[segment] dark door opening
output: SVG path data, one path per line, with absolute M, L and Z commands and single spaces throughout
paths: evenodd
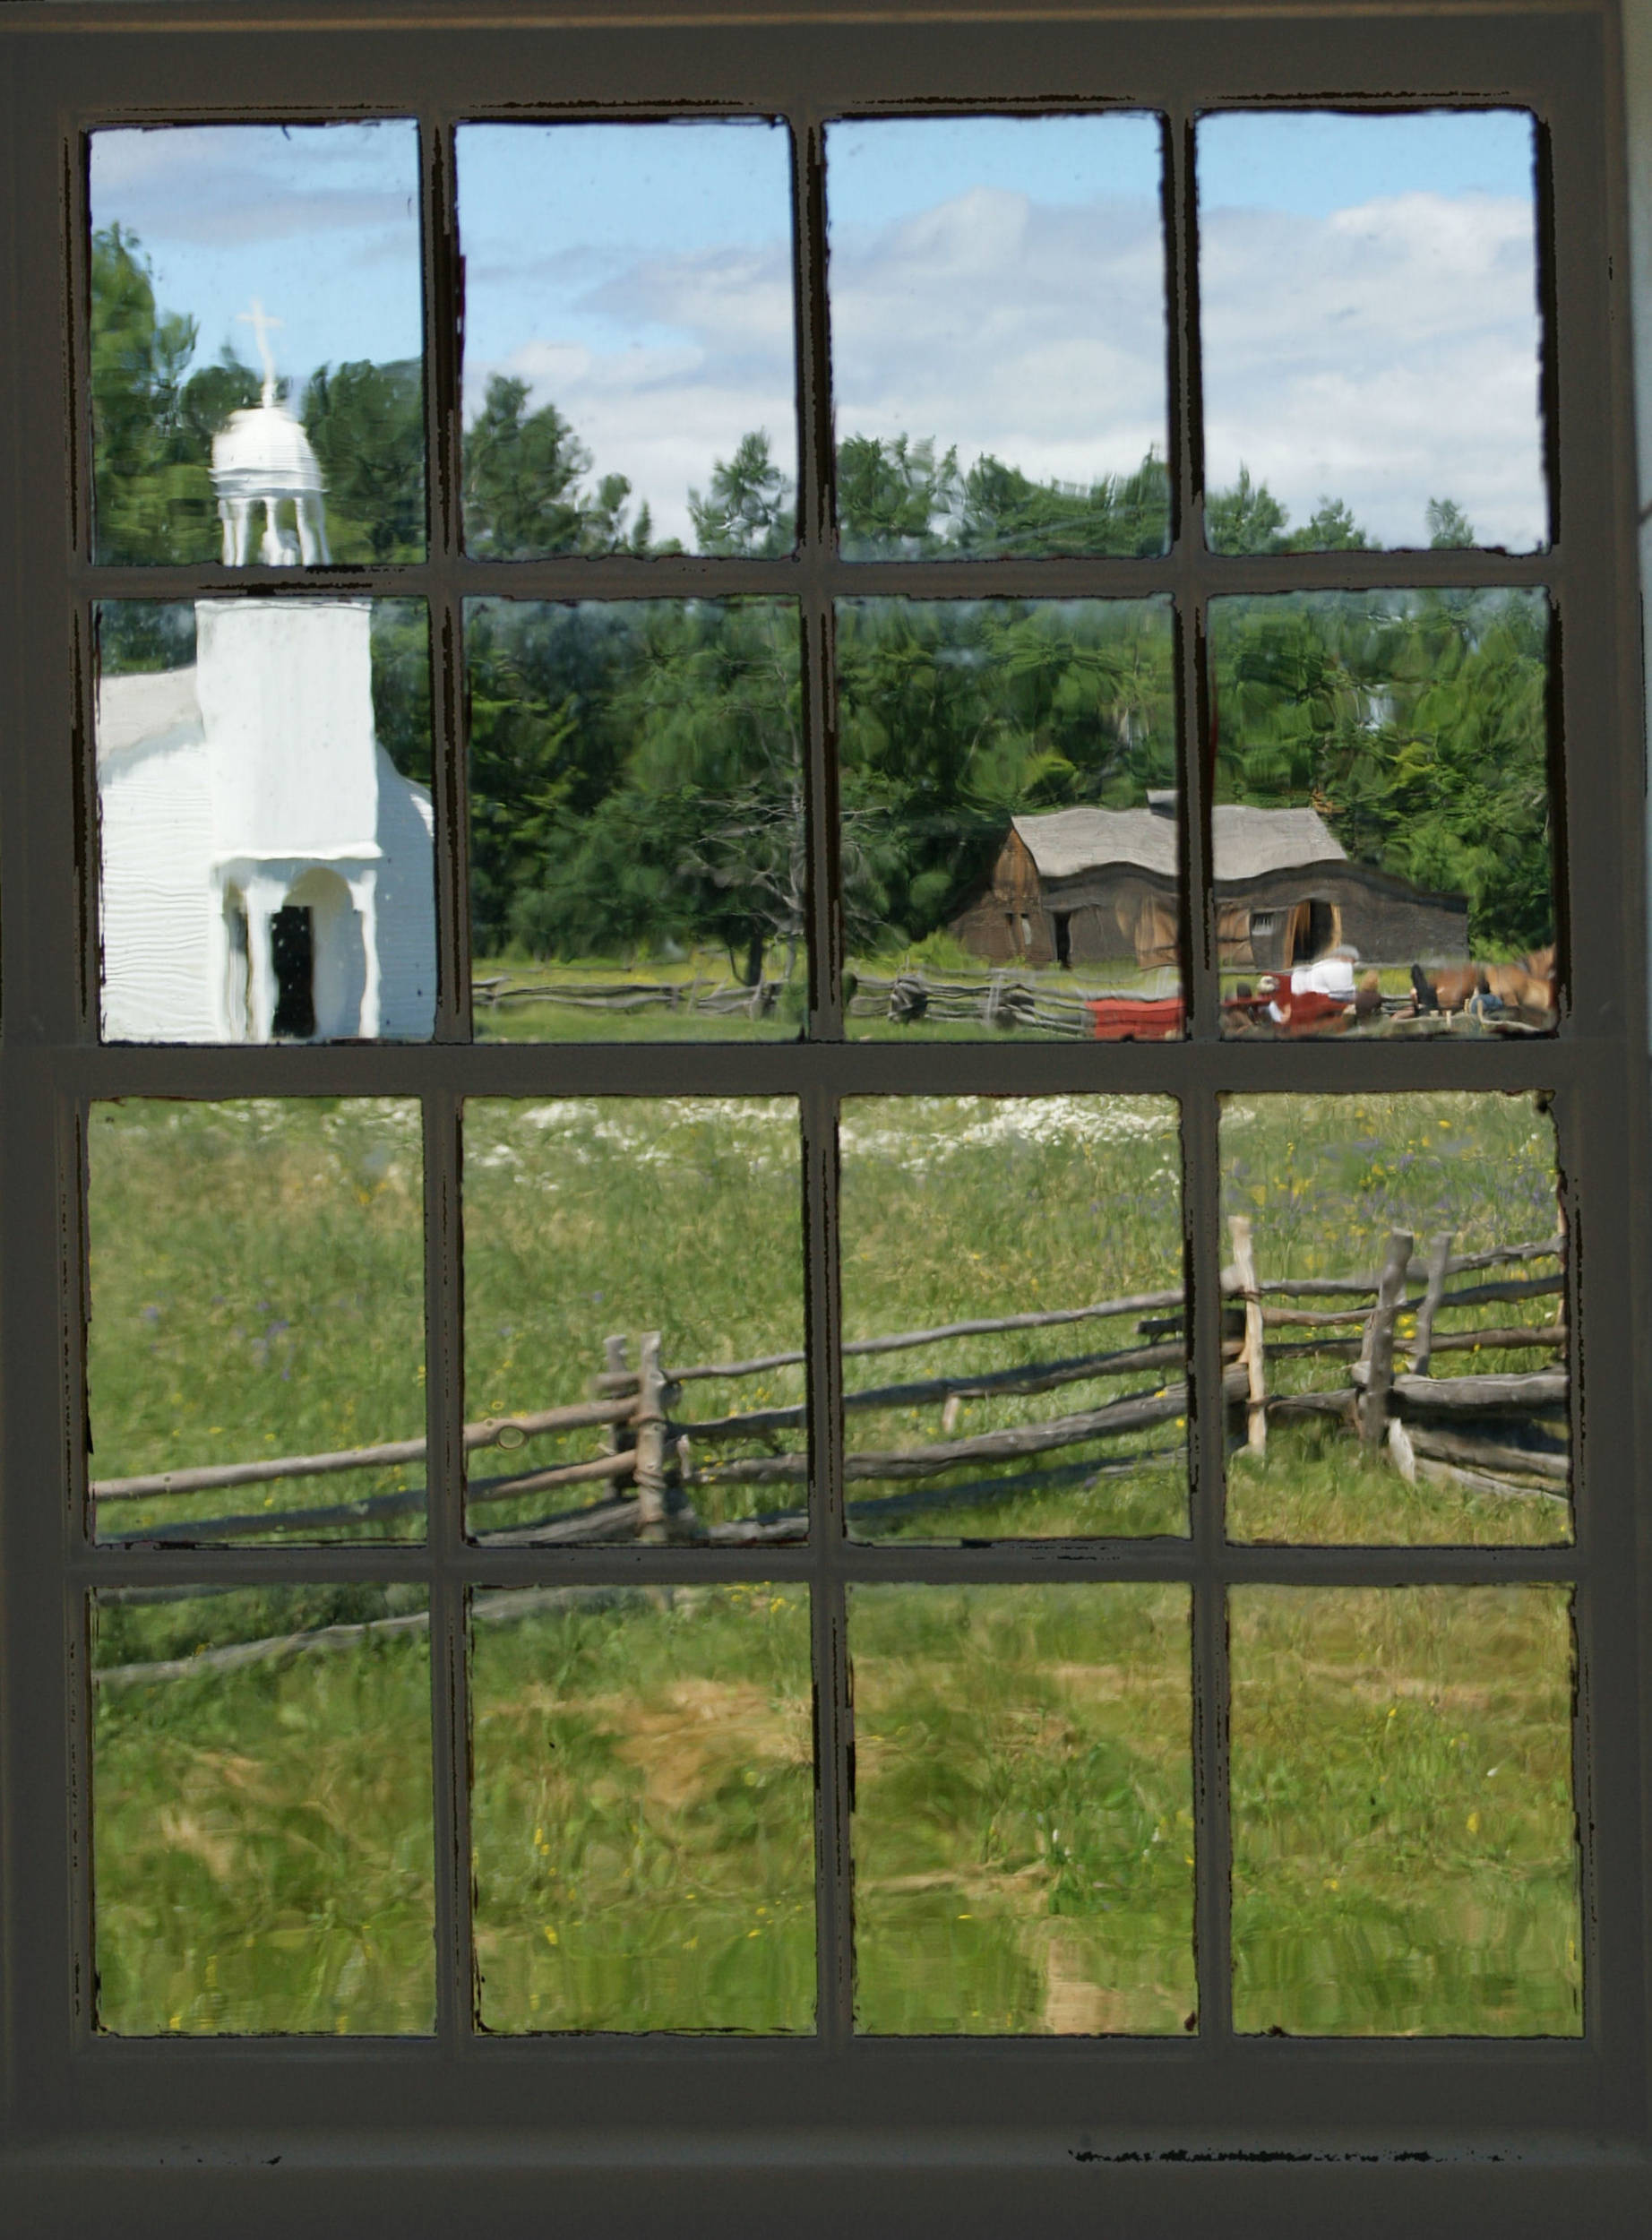
M 1339 914 L 1333 903 L 1320 898 L 1311 898 L 1308 904 L 1308 922 L 1305 954 L 1308 960 L 1317 959 L 1335 946 L 1339 939 Z
M 314 992 L 314 915 L 308 908 L 289 905 L 276 910 L 271 922 L 271 961 L 278 990 L 271 1032 L 278 1038 L 310 1038 L 315 1030 Z
M 1070 913 L 1052 913 L 1055 961 L 1061 968 L 1070 968 L 1071 962 Z

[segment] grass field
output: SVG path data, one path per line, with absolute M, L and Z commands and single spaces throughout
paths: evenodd
M 478 1041 L 561 1042 L 732 1042 L 796 1039 L 802 1031 L 806 1005 L 807 968 L 800 953 L 770 1010 L 753 1017 L 741 1008 L 715 1011 L 693 1009 L 686 999 L 692 991 L 737 993 L 738 986 L 727 953 L 716 950 L 635 961 L 613 959 L 536 960 L 523 956 L 477 958 L 472 964 L 474 1031 Z M 654 1003 L 629 1010 L 567 998 L 626 985 L 673 986 L 684 991 L 677 1007 Z M 558 994 L 538 1000 L 525 995 L 491 1001 L 487 984 L 496 979 L 522 989 L 555 982 Z M 763 978 L 784 981 L 785 952 L 778 946 L 764 958 Z
M 1458 1255 L 1551 1239 L 1560 1229 L 1553 1125 L 1532 1098 L 1436 1093 L 1387 1097 L 1227 1099 L 1221 1128 L 1223 1212 L 1252 1218 L 1258 1278 L 1347 1276 L 1377 1270 L 1391 1231 L 1410 1231 L 1420 1259 L 1435 1236 L 1449 1232 Z M 1409 1486 L 1384 1458 L 1367 1458 L 1347 1432 L 1325 1421 L 1271 1429 L 1265 1460 L 1235 1451 L 1228 1465 L 1228 1519 L 1232 1537 L 1250 1540 L 1546 1545 L 1570 1539 L 1570 1506 L 1562 1499 L 1499 1495 L 1433 1481 Z M 1562 1320 L 1560 1297 L 1541 1296 L 1530 1307 L 1493 1303 L 1451 1309 L 1437 1317 L 1437 1334 Z M 1565 1355 L 1490 1348 L 1436 1355 L 1435 1374 L 1526 1372 L 1563 1364 Z M 1347 1366 L 1325 1357 L 1291 1357 L 1273 1351 L 1268 1366 L 1270 1391 L 1323 1390 L 1347 1382 Z M 1503 1438 L 1541 1432 L 1563 1445 L 1564 1418 L 1502 1423 Z M 1487 1272 L 1522 1279 L 1553 1277 L 1558 1263 L 1550 1260 Z M 1415 1333 L 1415 1316 L 1400 1319 L 1400 1345 Z
M 393 1100 L 292 1100 L 194 1104 L 142 1100 L 93 1106 L 88 1140 L 91 1304 L 87 1360 L 93 1478 L 110 1478 L 420 1438 L 425 1431 L 422 1152 L 417 1106 Z M 292 1536 L 256 1528 L 257 1516 L 397 1494 L 423 1486 L 423 1464 L 297 1479 L 187 1496 L 99 1503 L 103 1536 L 235 1514 L 254 1520 L 253 1540 Z M 327 1528 L 324 1538 L 421 1538 L 422 1512 L 350 1521 Z
M 1243 1590 L 1233 1602 L 1235 1998 L 1247 2030 L 1575 2032 L 1579 1917 L 1566 1739 L 1571 1645 L 1560 1590 Z M 1187 1645 L 1179 1588 L 856 1589 L 857 2013 L 872 2032 L 1182 2031 L 1192 2009 Z M 650 1595 L 599 1590 L 523 1616 L 486 1609 L 474 1630 L 475 1865 L 481 2017 L 488 2029 L 809 2029 L 814 2003 L 807 1610 L 801 1590 L 751 1586 Z M 433 2012 L 427 1647 L 406 1627 L 280 1662 L 135 1676 L 130 1667 L 271 1634 L 410 1612 L 413 1590 L 333 1586 L 104 1604 L 98 1620 L 94 1791 L 99 2018 L 116 2031 L 424 2030 Z M 316 1103 L 97 1107 L 91 1124 L 91 1415 L 99 1476 L 413 1435 L 423 1428 L 419 1137 L 410 1107 Z M 583 1397 L 607 1334 L 661 1330 L 667 1365 L 787 1350 L 803 1338 L 796 1114 L 783 1099 L 471 1105 L 465 1162 L 469 1413 L 515 1411 Z M 851 1103 L 842 1132 L 844 1326 L 854 1337 L 1175 1286 L 1180 1264 L 1179 1149 L 1167 1102 L 1076 1098 Z M 1258 1098 L 1228 1104 L 1222 1136 L 1225 1203 L 1252 1215 L 1262 1276 L 1369 1270 L 1390 1228 L 1449 1228 L 1461 1252 L 1554 1233 L 1553 1135 L 1528 1098 Z M 1275 1426 L 1265 1461 L 1231 1464 L 1232 1529 L 1248 1538 L 1536 1540 L 1565 1530 L 1563 1507 L 1404 1481 L 1340 1431 Z M 1106 1478 L 1099 1442 L 1040 1458 L 1080 1474 L 1020 1495 L 999 1490 L 1015 1464 L 954 1468 L 946 1506 L 862 1512 L 861 1533 L 910 1540 L 1071 1531 L 1184 1532 L 1183 1426 L 1113 1448 L 1166 1447 Z M 1016 1426 L 1174 1377 L 1170 1369 L 977 1397 L 850 1412 L 852 1453 Z M 845 1364 L 851 1391 L 1142 1344 L 1136 1316 L 946 1343 Z M 683 1412 L 797 1403 L 804 1380 L 794 1370 L 684 1389 Z M 691 1495 L 708 1520 L 792 1502 L 796 1486 L 727 1484 L 703 1468 Z M 223 1494 L 108 1506 L 105 1525 L 223 1513 Z M 1344 1377 L 1338 1362 L 1280 1357 L 1275 1388 Z M 288 1504 L 335 1503 L 357 1479 L 259 1488 Z M 533 1443 L 535 1463 L 594 1453 L 595 1432 Z M 910 1502 L 913 1480 L 853 1481 L 855 1500 Z M 474 1513 L 489 1529 L 519 1515 L 505 1503 Z

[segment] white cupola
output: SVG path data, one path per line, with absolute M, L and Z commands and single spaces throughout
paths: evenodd
M 268 340 L 269 330 L 281 323 L 267 315 L 255 297 L 250 312 L 239 316 L 254 329 L 264 372 L 261 405 L 234 412 L 213 442 L 211 471 L 223 527 L 222 561 L 228 566 L 328 564 L 321 467 L 300 422 L 277 400 L 275 369 Z M 252 548 L 254 509 L 263 511 L 263 531 L 255 555 Z M 290 527 L 282 513 L 288 504 L 293 510 Z

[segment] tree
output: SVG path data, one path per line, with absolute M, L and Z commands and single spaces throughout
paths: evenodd
M 791 550 L 796 538 L 790 484 L 774 461 L 766 431 L 744 435 L 730 461 L 715 463 L 707 496 L 691 489 L 688 504 L 699 549 L 708 554 L 774 556 Z
M 527 414 L 528 383 L 496 374 L 488 380 L 483 409 L 466 432 L 464 448 L 464 501 L 467 542 L 472 550 L 496 558 L 518 558 L 577 550 L 585 521 L 578 486 L 591 460 L 554 404 Z
M 335 563 L 416 561 L 425 555 L 425 418 L 422 370 L 417 359 L 379 364 L 359 360 L 316 368 L 305 388 L 303 419 L 323 476 L 329 546 Z
M 1358 525 L 1346 502 L 1322 494 L 1317 508 L 1303 529 L 1292 531 L 1283 538 L 1283 550 L 1309 551 L 1368 548 L 1371 541 L 1364 529 Z
M 1470 548 L 1476 541 L 1474 530 L 1462 509 L 1450 498 L 1429 498 L 1426 506 L 1426 518 L 1431 548 Z
M 959 552 L 1041 555 L 1057 553 L 1111 554 L 1148 556 L 1165 551 L 1168 542 L 1170 490 L 1164 463 L 1151 454 L 1129 476 L 1105 477 L 1091 485 L 1038 483 L 988 454 L 981 456 L 965 478 L 956 541 Z
M 90 345 L 96 556 L 104 563 L 166 564 L 217 557 L 220 534 L 207 462 L 211 454 L 183 410 L 183 380 L 198 340 L 194 320 L 157 311 L 151 267 L 137 238 L 116 224 L 95 233 L 92 246 Z
M 836 463 L 837 506 L 842 547 L 849 556 L 919 556 L 940 549 L 947 524 L 961 500 L 956 449 L 950 449 L 937 461 L 934 438 L 914 441 L 904 435 L 890 439 L 852 435 L 839 444 Z
M 1289 515 L 1263 483 L 1252 485 L 1248 468 L 1242 464 L 1237 482 L 1228 490 L 1211 495 L 1207 506 L 1207 537 L 1212 550 L 1230 555 L 1279 551 Z

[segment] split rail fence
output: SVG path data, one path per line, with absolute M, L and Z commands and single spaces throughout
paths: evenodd
M 1412 1234 L 1390 1233 L 1380 1268 L 1366 1276 L 1258 1279 L 1251 1219 L 1230 1218 L 1233 1260 L 1224 1271 L 1224 1391 L 1233 1443 L 1263 1452 L 1271 1425 L 1312 1416 L 1330 1418 L 1410 1482 L 1424 1477 L 1506 1497 L 1568 1500 L 1568 1326 L 1531 1312 L 1565 1290 L 1565 1237 L 1462 1255 L 1440 1234 L 1419 1256 Z M 939 1409 L 938 1438 L 886 1450 L 850 1449 L 845 1460 L 852 1524 L 964 1506 L 1012 1506 L 1019 1497 L 1125 1473 L 1178 1455 L 1182 1441 L 1061 1461 L 1063 1452 L 1149 1436 L 1188 1414 L 1187 1383 L 1157 1374 L 1185 1367 L 1185 1296 L 1180 1287 L 1057 1309 L 972 1320 L 848 1341 L 842 1353 L 851 1362 L 990 1336 L 1134 1318 L 1133 1343 L 1002 1367 L 863 1387 L 845 1392 L 845 1412 Z M 603 1451 L 583 1460 L 468 1475 L 468 1511 L 601 1488 L 585 1505 L 477 1534 L 482 1543 L 551 1546 L 627 1538 L 743 1546 L 799 1539 L 805 1530 L 809 1462 L 803 1402 L 688 1415 L 684 1392 L 710 1383 L 737 1384 L 803 1366 L 802 1351 L 668 1368 L 658 1331 L 638 1340 L 611 1335 L 588 1400 L 466 1425 L 467 1456 L 507 1455 L 538 1439 L 594 1430 Z M 334 1503 L 110 1529 L 121 1505 L 423 1463 L 421 1439 L 93 1481 L 100 1537 L 127 1544 L 194 1545 L 374 1524 L 423 1512 L 423 1486 Z M 958 1437 L 963 1405 L 1056 1391 L 1069 1385 L 1136 1377 L 1149 1381 L 1097 1406 Z M 796 1489 L 777 1507 L 731 1520 L 701 1521 L 695 1492 L 712 1486 Z M 1274 1379 L 1282 1364 L 1307 1359 L 1345 1364 L 1346 1375 L 1321 1390 L 1280 1390 Z M 1546 1367 L 1487 1374 L 1471 1366 L 1479 1352 L 1553 1356 Z M 1441 1330 L 1441 1314 L 1496 1305 L 1519 1314 L 1509 1323 Z M 1548 1261 L 1555 1272 L 1487 1277 L 1487 1271 Z M 1436 1358 L 1467 1355 L 1466 1374 L 1438 1374 Z M 903 1489 L 864 1498 L 852 1490 L 869 1482 Z M 957 1473 L 978 1466 L 995 1474 L 959 1482 Z

